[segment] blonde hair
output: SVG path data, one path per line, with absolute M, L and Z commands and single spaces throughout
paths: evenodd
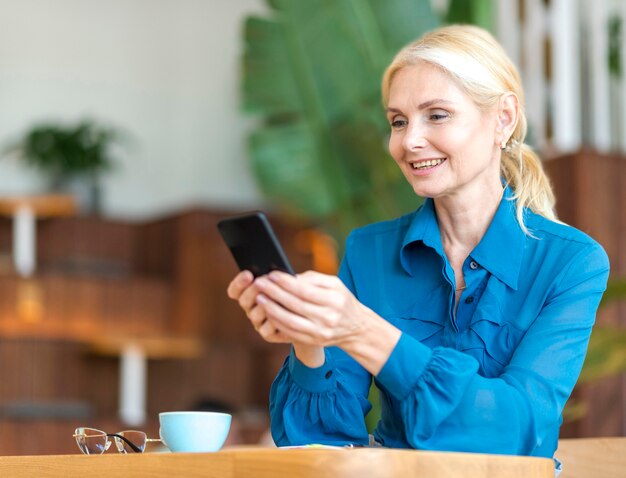
M 513 198 L 516 202 L 516 217 L 525 233 L 529 233 L 524 223 L 524 209 L 528 208 L 535 213 L 554 221 L 558 221 L 554 209 L 555 200 L 550 183 L 543 169 L 540 159 L 524 141 L 527 131 L 527 122 L 524 112 L 524 95 L 518 71 L 503 49 L 490 33 L 478 27 L 467 25 L 452 25 L 437 29 L 426 34 L 421 38 L 403 48 L 396 56 L 385 72 L 382 83 L 382 94 L 385 108 L 388 104 L 390 86 L 395 74 L 404 67 L 422 61 L 435 65 L 448 73 L 451 77 L 482 110 L 490 110 L 496 106 L 504 93 L 513 92 L 519 100 L 519 119 L 505 149 L 502 150 L 500 170 L 502 176 L 513 191 Z

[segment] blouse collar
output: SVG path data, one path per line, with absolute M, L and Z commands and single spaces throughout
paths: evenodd
M 479 243 L 470 254 L 471 258 L 510 287 L 516 290 L 524 252 L 525 243 L 527 236 L 521 228 L 517 220 L 515 212 L 516 202 L 513 197 L 513 191 L 506 185 L 502 199 L 491 223 L 485 234 Z M 409 265 L 410 246 L 420 242 L 424 245 L 433 248 L 440 256 L 445 257 L 433 200 L 429 197 L 416 212 L 404 237 L 400 253 L 401 264 L 408 274 L 412 275 Z

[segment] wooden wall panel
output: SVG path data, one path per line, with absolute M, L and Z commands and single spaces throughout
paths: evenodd
M 57 338 L 71 338 L 83 340 L 96 333 L 113 335 L 128 334 L 155 334 L 164 333 L 169 328 L 171 317 L 171 287 L 162 280 L 138 278 L 132 280 L 53 275 L 43 275 L 28 281 L 12 277 L 0 277 L 0 335 L 8 333 L 15 335 L 25 334 L 31 336 L 51 336 Z M 19 305 L 20 290 L 26 287 L 34 287 L 41 302 L 41 316 L 30 319 L 20 316 Z
M 64 341 L 44 341 L 36 339 L 0 339 L 0 402 L 0 408 L 19 403 L 39 403 L 55 401 L 72 400 L 80 401 L 87 398 L 81 385 L 85 381 L 87 372 L 78 358 L 84 347 L 74 342 Z
M 16 281 L 14 277 L 0 276 L 0 322 L 5 322 L 11 320 L 15 317 L 15 311 L 18 281 Z
M 253 395 L 254 403 L 260 404 L 266 407 L 269 407 L 269 397 L 270 387 L 274 379 L 281 368 L 289 352 L 290 346 L 286 344 L 271 344 L 274 346 L 256 349 L 253 354 L 254 360 L 257 365 L 257 371 L 253 379 L 253 387 L 252 391 Z
M 92 217 L 78 217 L 74 218 L 38 220 L 37 229 L 38 238 L 37 245 L 38 268 L 39 272 L 56 271 L 66 274 L 75 274 L 118 277 L 129 275 L 132 271 L 136 229 L 129 223 Z
M 606 155 L 586 150 L 576 154 L 559 157 L 545 162 L 545 168 L 553 183 L 559 217 L 566 222 L 586 232 L 603 245 L 611 260 L 611 278 L 626 277 L 626 190 L 626 158 L 618 155 Z M 584 419 L 564 425 L 562 435 L 572 437 L 626 435 L 626 374 L 578 387 L 572 395 L 590 403 L 590 410 Z M 611 304 L 600 310 L 596 321 L 598 325 L 626 327 L 626 304 Z
M 176 226 L 178 215 L 151 221 L 147 223 L 136 225 L 136 238 L 133 251 L 134 272 L 138 275 L 152 276 L 168 278 L 174 277 L 177 263 L 177 255 L 179 248 Z
M 148 360 L 148 422 L 142 428 L 152 427 L 160 411 L 188 409 L 201 400 L 218 400 L 255 419 L 241 424 L 249 437 L 258 437 L 267 425 L 267 405 L 270 385 L 288 350 L 288 346 L 267 344 L 258 337 L 237 305 L 226 296 L 226 287 L 238 270 L 216 229 L 217 221 L 233 211 L 195 209 L 139 224 L 87 217 L 49 219 L 38 222 L 38 272 L 30 281 L 16 277 L 11 267 L 0 267 L 0 454 L 72 453 L 76 450 L 74 440 L 65 440 L 77 425 L 89 425 L 108 430 L 122 429 L 122 424 L 117 424 L 119 361 L 115 356 L 96 354 L 89 344 L 104 337 L 164 337 L 181 335 L 199 338 L 204 344 L 204 352 L 192 359 Z M 295 242 L 302 224 L 287 224 L 276 218 L 270 218 L 296 269 L 307 270 L 312 262 L 310 252 Z M 39 316 L 25 320 L 19 305 L 26 289 L 38 292 L 41 306 Z M 0 220 L 0 266 L 4 247 L 10 246 L 11 221 Z M 41 413 L 40 417 L 16 418 L 14 404 Z M 27 435 L 40 436 L 32 444 Z
M 176 226 L 177 242 L 177 257 L 175 273 L 176 300 L 174 315 L 174 329 L 179 333 L 199 333 L 205 337 L 209 336 L 210 324 L 219 319 L 215 305 L 212 301 L 216 278 L 213 263 L 214 249 L 218 244 L 218 238 L 215 230 L 217 217 L 212 214 L 203 214 L 197 211 L 179 216 Z
M 0 274 L 5 274 L 12 273 L 13 269 L 13 262 L 11 254 L 12 252 L 12 229 L 11 227 L 12 223 L 10 218 L 4 217 L 0 217 Z

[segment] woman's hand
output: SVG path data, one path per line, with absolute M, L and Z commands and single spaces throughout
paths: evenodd
M 227 290 L 228 296 L 232 299 L 237 301 L 246 314 L 251 323 L 259 335 L 268 342 L 275 343 L 292 343 L 297 357 L 302 362 L 306 365 L 313 368 L 318 367 L 324 364 L 325 357 L 323 347 L 312 346 L 299 343 L 292 340 L 280 331 L 274 323 L 269 319 L 263 306 L 259 304 L 257 298 L 259 294 L 258 284 L 250 271 L 243 271 L 234 278 L 229 285 Z
M 297 357 L 310 367 L 323 365 L 323 357 L 318 356 L 325 346 L 338 346 L 348 353 L 373 375 L 377 375 L 387 361 L 400 337 L 401 332 L 361 303 L 356 298 L 345 286 L 338 277 L 310 271 L 295 277 L 285 273 L 274 271 L 267 276 L 258 279 L 255 283 L 257 289 L 256 302 L 263 307 L 267 318 L 280 331 L 281 335 L 288 338 L 293 342 Z M 309 346 L 301 349 L 307 358 L 303 360 L 298 347 Z M 313 357 L 313 361 L 306 363 L 309 357 Z
M 309 271 L 295 277 L 285 273 L 276 271 L 255 281 L 257 303 L 263 307 L 265 312 L 274 325 L 280 329 L 286 336 L 297 342 L 319 346 L 341 345 L 355 338 L 362 329 L 369 310 L 361 304 L 345 286 L 338 277 Z
M 255 329 L 264 340 L 274 343 L 288 343 L 292 341 L 283 335 L 268 318 L 263 306 L 258 303 L 257 298 L 259 291 L 253 275 L 250 271 L 242 271 L 231 281 L 227 289 L 227 293 L 230 298 L 237 301 Z

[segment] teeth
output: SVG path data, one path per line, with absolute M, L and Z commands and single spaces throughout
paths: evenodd
M 445 160 L 443 159 L 437 159 L 435 160 L 430 160 L 417 163 L 412 163 L 411 165 L 413 169 L 423 169 L 436 166 L 440 164 Z

